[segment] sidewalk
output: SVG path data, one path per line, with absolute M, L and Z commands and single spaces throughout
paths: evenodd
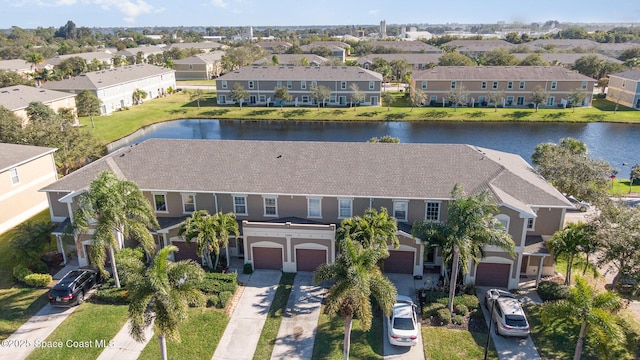
M 318 321 L 320 315 L 321 303 L 325 289 L 318 286 L 314 286 L 312 282 L 313 273 L 309 272 L 298 272 L 295 277 L 294 283 L 280 327 L 272 354 L 271 359 L 288 359 L 311 360 L 313 351 Z
M 128 321 L 112 340 L 114 345 L 106 348 L 97 359 L 100 360 L 109 360 L 132 359 L 137 359 L 149 341 L 153 339 L 158 339 L 154 337 L 153 321 L 145 330 L 145 337 L 146 341 L 141 343 L 134 340 L 129 334 L 130 326 L 130 322 Z

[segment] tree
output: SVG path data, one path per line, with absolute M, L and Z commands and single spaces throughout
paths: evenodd
M 101 116 L 101 101 L 94 93 L 89 90 L 82 90 L 76 97 L 76 104 L 78 115 L 83 117 L 88 116 L 91 118 L 92 127 L 95 127 L 94 120 L 94 116 Z
M 327 281 L 335 281 L 325 298 L 326 302 L 326 310 L 329 315 L 340 314 L 345 321 L 345 328 L 343 354 L 343 359 L 349 360 L 350 338 L 353 317 L 360 319 L 362 330 L 367 331 L 371 328 L 372 316 L 371 296 L 375 299 L 386 316 L 390 314 L 398 292 L 393 285 L 382 273 L 377 265 L 378 261 L 384 256 L 383 249 L 376 247 L 365 248 L 358 242 L 351 239 L 347 236 L 340 243 L 341 253 L 333 264 L 326 263 L 319 266 L 314 275 L 314 283 L 318 284 Z
M 562 138 L 559 143 L 543 143 L 537 145 L 531 159 L 537 172 L 563 193 L 574 196 L 582 200 L 599 203 L 608 198 L 607 189 L 609 185 L 609 176 L 612 170 L 609 164 L 604 161 L 588 158 L 588 149 L 584 143 L 572 138 Z
M 451 265 L 448 309 L 453 313 L 453 302 L 459 268 L 466 274 L 469 267 L 469 260 L 473 260 L 477 265 L 484 256 L 484 246 L 489 245 L 497 246 L 507 251 L 513 256 L 515 245 L 509 234 L 501 227 L 501 223 L 493 216 L 499 211 L 487 190 L 471 196 L 466 196 L 460 184 L 455 184 L 447 208 L 447 218 L 445 222 L 422 221 L 414 224 L 412 235 L 428 245 L 424 247 L 441 246 L 444 262 Z
M 63 75 L 69 77 L 74 77 L 84 73 L 88 71 L 88 66 L 86 60 L 78 56 L 74 56 L 69 58 L 62 60 L 55 68 L 60 70 Z
M 558 260 L 559 257 L 563 257 L 567 263 L 565 277 L 565 285 L 571 285 L 571 280 L 573 264 L 575 258 L 586 249 L 591 247 L 589 245 L 592 240 L 592 235 L 589 227 L 585 223 L 579 222 L 577 223 L 570 223 L 562 230 L 556 232 L 548 242 L 548 245 L 553 252 L 554 260 Z
M 260 59 L 265 57 L 268 54 L 261 47 L 255 44 L 246 44 L 236 47 L 231 47 L 225 50 L 225 55 L 222 56 L 221 63 L 227 72 L 236 70 L 243 66 L 247 66 Z
M 161 356 L 163 360 L 167 360 L 166 340 L 175 341 L 180 341 L 179 325 L 188 318 L 188 307 L 192 304 L 200 306 L 204 305 L 204 296 L 197 284 L 204 278 L 204 272 L 200 266 L 192 261 L 185 260 L 174 263 L 168 260 L 168 256 L 178 248 L 172 245 L 162 249 L 157 253 L 149 267 L 145 268 L 143 262 L 137 259 L 133 259 L 132 270 L 127 275 L 127 287 L 130 301 L 128 313 L 130 322 L 130 334 L 135 341 L 144 342 L 145 338 L 144 330 L 153 320 L 155 330 L 160 344 Z
M 321 85 L 322 86 L 312 86 L 311 89 L 311 98 L 315 100 L 318 106 L 318 110 L 320 110 L 320 105 L 324 106 L 325 102 L 326 101 L 330 99 L 331 95 L 331 91 L 330 89 L 326 87 Z
M 4 70 L 0 70 L 0 87 L 7 87 L 17 85 L 23 85 L 32 86 L 36 84 L 33 79 L 25 77 L 17 73 L 18 72 Z
M 468 97 L 468 92 L 464 86 L 460 86 L 450 90 L 444 98 L 451 103 L 454 107 L 454 111 L 457 111 L 458 104 L 465 104 Z
M 376 143 L 400 143 L 400 139 L 396 137 L 393 137 L 389 135 L 385 135 L 381 137 L 374 137 L 368 140 L 367 142 Z
M 274 54 L 272 57 L 272 64 L 275 66 L 280 65 L 280 62 L 278 56 Z
M 19 262 L 24 263 L 33 270 L 37 270 L 37 263 L 41 262 L 41 257 L 45 249 L 46 244 L 50 250 L 51 244 L 51 233 L 56 226 L 49 220 L 43 221 L 38 221 L 28 220 L 17 226 L 14 234 L 11 239 L 10 247 L 13 252 L 13 256 L 20 255 Z
M 477 64 L 470 58 L 464 55 L 457 52 L 446 52 L 439 58 L 438 65 L 441 66 L 476 66 Z
M 586 97 L 585 91 L 579 88 L 575 88 L 577 89 L 572 90 L 569 96 L 569 99 L 571 103 L 572 108 L 574 113 L 576 105 L 582 106 L 583 103 Z
M 631 193 L 631 186 L 633 186 L 636 180 L 640 180 L 640 164 L 636 164 L 631 168 L 630 177 L 630 190 L 629 190 Z
M 411 92 L 410 99 L 411 107 L 412 107 L 411 111 L 412 111 L 414 107 L 421 107 L 426 99 L 426 97 L 424 93 L 421 89 L 414 88 Z
M 249 92 L 239 83 L 235 83 L 233 88 L 230 92 L 231 99 L 235 102 L 239 104 L 240 108 L 241 110 L 243 101 L 249 97 Z
M 132 98 L 133 102 L 135 105 L 139 105 L 142 104 L 143 100 L 147 98 L 147 92 L 141 89 L 137 88 L 133 91 Z
M 356 216 L 342 220 L 340 228 L 336 230 L 336 238 L 339 242 L 346 238 L 360 243 L 365 248 L 375 247 L 383 250 L 383 258 L 389 257 L 388 246 L 399 247 L 399 241 L 396 235 L 398 230 L 397 225 L 397 220 L 389 215 L 386 208 L 382 207 L 379 211 L 372 209 L 367 210 L 363 216 Z
M 529 55 L 522 60 L 520 61 L 519 66 L 547 66 L 550 64 L 549 63 L 543 60 L 542 56 L 538 53 L 534 53 Z
M 204 91 L 201 89 L 193 89 L 188 92 L 189 96 L 189 101 L 195 101 L 197 104 L 198 109 L 200 109 L 200 102 L 205 100 L 204 99 Z
M 231 213 L 224 214 L 219 212 L 211 216 L 205 209 L 196 211 L 180 225 L 178 234 L 184 237 L 188 245 L 195 239 L 197 255 L 205 259 L 206 265 L 210 268 L 216 268 L 218 264 L 219 260 L 220 249 L 228 246 L 229 233 L 234 233 L 235 237 L 239 238 L 239 230 L 235 215 Z M 216 258 L 215 264 L 211 264 L 211 255 L 212 251 Z
M 395 80 L 399 82 L 403 81 L 406 74 L 411 72 L 412 66 L 404 59 L 395 59 L 389 63 L 391 70 Z
M 282 111 L 285 102 L 289 102 L 292 100 L 292 96 L 289 93 L 287 88 L 285 87 L 276 87 L 274 90 L 274 97 L 278 102 L 279 100 Z
M 586 55 L 576 60 L 572 67 L 573 70 L 577 71 L 582 74 L 596 79 L 603 77 L 603 73 L 604 65 L 605 61 L 601 59 L 595 54 L 589 54 L 591 55 Z
M 19 144 L 23 142 L 22 135 L 22 119 L 19 117 L 12 111 L 0 105 L 0 142 L 5 143 L 10 143 Z
M 498 112 L 497 111 L 498 104 L 502 102 L 506 97 L 506 96 L 505 92 L 501 91 L 492 91 L 488 93 L 487 98 L 488 102 L 494 105 L 494 112 Z
M 93 244 L 90 248 L 89 255 L 91 262 L 97 266 L 104 276 L 109 276 L 104 268 L 107 247 L 109 251 L 109 255 L 116 287 L 120 288 L 120 284 L 114 255 L 115 249 L 122 248 L 124 239 L 128 238 L 138 241 L 147 253 L 152 253 L 155 248 L 155 242 L 149 230 L 159 228 L 151 203 L 147 199 L 135 183 L 127 180 L 120 180 L 112 171 L 105 171 L 92 181 L 88 191 L 80 195 L 78 207 L 74 212 L 74 228 L 85 233 L 91 228 L 95 228 L 93 235 Z
M 44 63 L 44 59 L 43 55 L 37 52 L 35 52 L 30 54 L 27 58 L 27 62 L 32 65 L 31 66 L 31 70 L 38 72 L 39 70 L 39 66 Z
M 364 92 L 360 90 L 360 89 L 357 84 L 353 83 L 350 87 L 351 92 L 352 90 L 351 99 L 354 107 L 354 111 L 356 111 L 357 107 L 357 103 L 358 104 L 365 100 L 366 96 Z
M 534 103 L 535 107 L 535 111 L 538 112 L 539 106 L 539 105 L 544 103 L 547 101 L 548 95 L 547 91 L 541 86 L 539 85 L 534 88 L 534 89 L 531 95 L 530 101 Z
M 517 64 L 518 62 L 517 58 L 505 48 L 496 48 L 487 52 L 482 56 L 483 60 L 482 64 L 485 66 L 512 66 Z
M 382 101 L 383 105 L 387 107 L 387 111 L 391 110 L 390 109 L 390 106 L 396 101 L 395 97 L 389 92 L 386 91 L 382 93 Z
M 597 294 L 593 288 L 588 285 L 584 278 L 578 277 L 574 288 L 572 288 L 568 299 L 545 303 L 542 307 L 542 319 L 544 324 L 555 322 L 575 322 L 581 325 L 574 354 L 574 360 L 579 360 L 581 357 L 585 338 L 589 333 L 594 338 L 601 341 L 607 347 L 624 341 L 624 334 L 614 315 L 621 307 L 620 299 L 614 293 L 606 292 Z

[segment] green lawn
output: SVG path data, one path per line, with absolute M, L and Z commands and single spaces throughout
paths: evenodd
M 286 107 L 282 110 L 276 107 L 257 107 L 217 106 L 215 100 L 215 92 L 205 92 L 206 100 L 201 102 L 199 109 L 195 102 L 190 102 L 187 93 L 178 93 L 162 98 L 150 100 L 139 106 L 132 106 L 128 110 L 116 112 L 108 116 L 95 117 L 95 128 L 91 128 L 90 118 L 81 118 L 80 122 L 92 131 L 101 140 L 108 143 L 123 137 L 144 126 L 163 121 L 188 118 L 268 120 L 317 121 L 374 121 L 397 120 L 414 121 L 432 120 L 443 121 L 530 121 L 553 122 L 582 122 L 603 121 L 640 123 L 640 117 L 638 111 L 622 107 L 614 114 L 610 102 L 602 99 L 594 99 L 594 107 L 571 109 L 541 109 L 537 112 L 533 109 L 498 109 L 496 113 L 493 108 L 458 108 L 424 107 L 411 109 L 400 93 L 393 93 L 398 99 L 388 112 L 386 107 L 328 108 L 318 109 L 314 107 Z
M 323 306 L 318 324 L 317 333 L 314 346 L 312 359 L 322 360 L 331 359 L 339 360 L 343 358 L 344 322 L 340 316 L 336 316 L 330 317 L 324 313 L 324 308 Z M 367 332 L 362 331 L 359 320 L 354 320 L 351 335 L 351 346 L 349 358 L 353 360 L 358 359 L 383 359 L 383 328 L 381 316 L 374 316 L 371 329 Z
M 640 181 L 636 180 L 630 190 L 630 187 L 629 189 L 630 181 L 628 178 L 624 179 L 625 176 L 629 176 L 629 174 L 618 174 L 618 178 L 614 179 L 609 189 L 609 193 L 614 196 L 618 196 L 623 197 L 627 196 L 630 192 L 636 194 L 640 194 Z
M 195 80 L 182 80 L 176 81 L 176 83 L 177 87 L 186 86 L 215 86 L 216 84 L 215 80 L 210 80 L 199 79 Z
M 45 341 L 59 341 L 64 345 L 60 348 L 38 348 L 27 358 L 31 360 L 38 359 L 59 359 L 63 360 L 78 359 L 96 359 L 105 347 L 96 346 L 95 341 L 104 340 L 108 343 L 124 325 L 127 319 L 127 305 L 102 305 L 85 302 L 78 307 Z M 82 345 L 91 344 L 91 347 L 82 347 Z
M 481 359 L 484 355 L 484 350 L 486 342 L 486 334 L 462 330 L 448 329 L 444 327 L 427 326 L 423 326 L 422 330 L 425 358 L 427 360 Z M 492 343 L 488 354 L 488 358 L 493 359 L 499 359 Z
M 279 285 L 277 289 L 273 300 L 258 343 L 256 351 L 253 358 L 254 360 L 265 359 L 270 359 L 280 326 L 283 314 L 286 309 L 287 302 L 288 302 L 295 276 L 295 273 L 283 273 L 281 277 Z
M 211 359 L 214 353 L 218 343 L 227 325 L 229 318 L 224 311 L 210 308 L 193 308 L 189 310 L 189 316 L 187 320 L 179 326 L 179 330 L 181 337 L 181 342 L 177 343 L 167 341 L 167 353 L 169 359 Z M 154 337 L 147 345 L 138 359 L 151 359 L 155 360 L 160 358 L 160 349 L 157 337 Z

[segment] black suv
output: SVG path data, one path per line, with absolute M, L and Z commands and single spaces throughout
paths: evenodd
M 92 269 L 80 268 L 69 272 L 54 286 L 50 292 L 49 297 L 50 304 L 56 306 L 69 306 L 78 305 L 84 301 L 88 293 L 93 287 L 99 283 L 99 275 L 98 271 Z

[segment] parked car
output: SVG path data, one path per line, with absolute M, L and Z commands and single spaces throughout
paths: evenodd
M 526 316 L 518 300 L 514 298 L 506 297 L 499 297 L 496 301 L 493 310 L 493 319 L 496 325 L 496 332 L 501 335 L 505 336 L 522 337 L 526 337 L 529 335 L 530 329 Z
M 586 212 L 590 208 L 591 204 L 585 201 L 580 200 L 571 195 L 566 195 L 565 193 L 565 197 L 571 202 L 576 209 L 582 212 Z
M 491 298 L 499 298 L 503 297 L 510 298 L 516 298 L 515 295 L 507 291 L 499 289 L 490 289 L 486 291 L 484 301 L 487 308 L 490 311 L 491 304 L 493 303 L 493 299 Z
M 406 296 L 398 295 L 391 314 L 387 319 L 387 333 L 389 341 L 392 345 L 401 346 L 412 346 L 416 345 L 420 330 L 416 312 L 415 310 L 416 306 L 410 298 Z
M 69 272 L 50 290 L 49 297 L 50 304 L 56 306 L 72 306 L 81 304 L 86 298 L 90 290 L 100 282 L 99 272 L 93 269 L 87 268 L 80 268 Z

